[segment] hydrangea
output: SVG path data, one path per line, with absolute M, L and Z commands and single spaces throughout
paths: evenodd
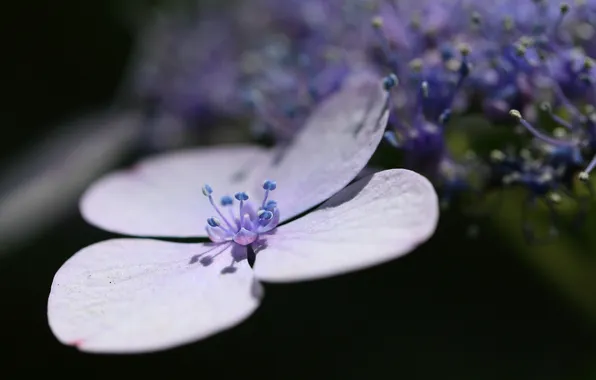
M 104 229 L 129 235 L 188 238 L 210 236 L 211 243 L 177 243 L 151 239 L 126 238 L 103 241 L 82 249 L 64 264 L 55 275 L 48 302 L 48 318 L 51 329 L 60 341 L 84 351 L 125 353 L 161 350 L 201 339 L 238 324 L 252 313 L 262 300 L 263 290 L 260 282 L 284 282 L 317 279 L 364 268 L 402 256 L 430 237 L 435 230 L 438 218 L 438 200 L 432 185 L 423 176 L 404 169 L 393 169 L 366 176 L 348 185 L 364 167 L 382 138 L 388 117 L 386 92 L 375 78 L 359 76 L 348 80 L 341 89 L 318 106 L 291 144 L 284 146 L 282 152 L 249 146 L 214 147 L 168 153 L 142 161 L 131 169 L 115 172 L 97 181 L 81 199 L 81 212 L 87 221 Z M 301 214 L 324 201 L 324 203 L 307 214 Z M 218 207 L 215 193 L 222 194 Z

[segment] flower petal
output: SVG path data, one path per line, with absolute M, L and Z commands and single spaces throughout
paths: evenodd
M 97 352 L 128 353 L 156 351 L 199 340 L 236 325 L 248 317 L 258 307 L 262 293 L 260 286 L 254 279 L 246 258 L 246 248 L 228 243 L 222 245 L 173 243 L 146 239 L 115 239 L 98 243 L 81 250 L 65 263 L 55 275 L 48 303 L 48 319 L 52 331 L 62 343 L 75 346 L 82 351 Z M 217 259 L 208 259 L 216 255 Z
M 282 221 L 287 220 L 319 204 L 346 186 L 365 166 L 381 141 L 388 118 L 388 112 L 385 107 L 387 94 L 383 89 L 379 78 L 370 74 L 363 74 L 349 79 L 341 90 L 324 101 L 314 112 L 291 144 L 282 151 L 280 155 L 276 155 L 271 163 L 264 171 L 264 176 L 277 182 L 277 188 L 271 197 L 279 202 Z
M 432 235 L 437 225 L 439 212 L 437 195 L 429 181 L 417 173 L 401 168 L 379 172 L 352 184 L 311 213 L 277 229 L 276 233 L 267 237 L 266 246 L 257 254 L 254 266 L 255 276 L 260 280 L 272 282 L 284 282 L 308 280 L 336 275 L 364 268 L 397 258 L 409 252 Z
M 184 150 L 154 156 L 142 161 L 129 170 L 123 170 L 109 174 L 92 185 L 84 195 L 80 203 L 81 213 L 88 222 L 96 226 L 112 232 L 140 236 L 197 237 L 207 236 L 205 230 L 206 218 L 216 215 L 208 200 L 202 195 L 202 186 L 207 183 L 214 189 L 214 201 L 219 202 L 219 196 L 230 195 L 241 190 L 247 190 L 254 181 L 251 177 L 252 170 L 260 165 L 267 156 L 268 152 L 253 146 L 227 146 Z

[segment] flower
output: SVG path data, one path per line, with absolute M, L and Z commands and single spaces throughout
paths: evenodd
M 132 238 L 107 240 L 82 249 L 64 264 L 55 275 L 48 302 L 48 318 L 51 329 L 60 341 L 85 351 L 123 353 L 154 351 L 169 348 L 201 339 L 238 324 L 252 313 L 261 302 L 263 289 L 259 282 L 283 282 L 309 280 L 340 274 L 378 264 L 404 255 L 431 236 L 438 222 L 438 200 L 432 185 L 423 176 L 407 170 L 393 169 L 369 175 L 347 186 L 364 167 L 382 138 L 387 119 L 387 94 L 376 78 L 359 76 L 348 80 L 340 90 L 320 104 L 293 141 L 282 152 L 262 150 L 255 147 L 218 147 L 165 154 L 143 161 L 131 169 L 110 174 L 91 187 L 81 200 L 81 211 L 86 220 L 110 231 L 143 236 L 194 237 L 210 236 L 213 243 L 180 243 Z M 234 188 L 248 190 L 235 193 L 241 214 L 230 213 L 235 199 L 225 195 L 221 200 L 222 210 L 215 206 L 214 192 L 231 193 Z M 265 199 L 257 206 L 249 204 L 255 195 L 265 191 Z M 325 200 L 323 204 L 307 215 L 291 220 Z M 207 228 L 201 227 L 199 220 L 207 220 Z M 260 181 L 265 175 L 277 181 Z M 202 184 L 207 177 L 212 186 Z M 199 195 L 201 189 L 209 202 Z

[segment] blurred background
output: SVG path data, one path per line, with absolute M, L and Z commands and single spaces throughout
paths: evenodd
M 312 283 L 266 286 L 266 299 L 254 316 L 240 326 L 201 342 L 162 353 L 130 356 L 88 355 L 57 343 L 46 323 L 46 303 L 53 275 L 65 260 L 82 247 L 112 236 L 85 223 L 77 212 L 77 200 L 87 183 L 111 168 L 131 162 L 146 153 L 138 143 L 142 116 L 121 112 L 115 104 L 129 76 L 139 21 L 150 2 L 78 2 L 71 0 L 12 2 L 14 10 L 4 16 L 10 20 L 2 25 L 4 75 L 2 85 L 5 100 L 0 104 L 3 123 L 0 154 L 0 378 L 16 379 L 43 370 L 49 376 L 76 376 L 85 379 L 129 376 L 154 378 L 215 377 L 311 378 L 496 379 L 596 379 L 596 240 L 590 233 L 596 225 L 592 215 L 582 231 L 563 231 L 560 240 L 545 246 L 528 246 L 521 237 L 515 199 L 504 205 L 500 213 L 478 223 L 480 233 L 473 240 L 466 232 L 467 220 L 454 211 L 442 214 L 439 230 L 430 241 L 405 258 L 370 270 Z

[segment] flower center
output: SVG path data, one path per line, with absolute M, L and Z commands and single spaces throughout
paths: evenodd
M 248 246 L 257 240 L 259 235 L 272 230 L 279 224 L 280 214 L 275 201 L 269 199 L 269 193 L 276 189 L 276 182 L 268 180 L 263 183 L 265 194 L 260 205 L 255 205 L 249 201 L 249 197 L 246 192 L 239 192 L 235 194 L 233 198 L 227 194 L 220 199 L 221 210 L 215 203 L 212 195 L 213 191 L 210 185 L 204 185 L 202 190 L 204 195 L 208 198 L 218 216 L 211 217 L 207 219 L 206 231 L 210 239 L 216 243 L 231 241 L 243 246 Z M 238 211 L 238 215 L 234 211 L 234 199 L 239 202 Z

